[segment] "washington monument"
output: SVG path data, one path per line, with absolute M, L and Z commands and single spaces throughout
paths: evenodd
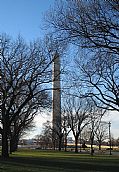
M 54 137 L 57 137 L 57 133 L 59 136 L 61 132 L 61 96 L 60 81 L 60 58 L 58 53 L 57 52 L 54 54 L 53 61 L 53 67 L 52 76 L 53 84 L 52 99 L 52 109 L 53 123 Z

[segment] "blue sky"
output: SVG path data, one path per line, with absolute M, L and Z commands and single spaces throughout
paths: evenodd
M 43 19 L 43 15 L 49 8 L 49 7 L 53 5 L 55 0 L 0 0 L 0 33 L 6 33 L 14 38 L 18 36 L 19 33 L 25 40 L 29 41 L 35 39 L 39 37 L 42 37 L 45 31 L 43 31 L 42 27 Z
M 43 23 L 43 14 L 53 5 L 55 0 L 0 0 L 0 34 L 3 33 L 5 33 L 11 36 L 12 38 L 16 38 L 19 34 L 27 41 L 31 41 L 38 38 L 39 37 L 43 37 L 45 30 L 42 29 Z M 39 133 L 40 132 L 42 127 L 42 123 L 46 121 L 47 120 L 47 116 L 46 115 L 40 116 L 40 115 L 35 119 L 36 125 L 36 130 L 32 133 L 28 134 L 28 138 L 30 138 Z

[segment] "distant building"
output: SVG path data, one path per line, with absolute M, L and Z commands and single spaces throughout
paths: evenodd
M 67 143 L 74 143 L 74 139 L 73 141 L 72 137 L 68 137 L 67 139 Z

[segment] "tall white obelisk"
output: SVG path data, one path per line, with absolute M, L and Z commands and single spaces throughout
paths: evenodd
M 53 76 L 52 74 L 53 85 L 52 98 L 52 108 L 53 124 L 54 136 L 56 136 L 55 132 L 56 133 L 59 133 L 60 135 L 61 129 L 61 96 L 60 81 L 60 58 L 58 53 L 57 52 L 54 54 L 53 61 L 53 74 L 52 72 Z

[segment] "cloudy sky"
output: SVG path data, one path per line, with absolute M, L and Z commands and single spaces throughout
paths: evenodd
M 119 112 L 114 111 L 112 112 L 111 112 L 104 117 L 104 121 L 109 122 L 111 122 L 111 131 L 112 135 L 114 138 L 118 138 L 119 136 Z
M 112 135 L 114 138 L 118 138 L 119 136 L 119 112 L 114 112 L 116 111 L 112 112 L 111 112 L 107 114 L 103 117 L 102 121 L 104 121 L 108 123 L 109 122 L 111 122 L 111 131 Z M 35 134 L 39 134 L 40 133 L 42 128 L 42 124 L 46 122 L 47 120 L 51 120 L 51 116 L 52 116 L 51 114 L 47 115 L 43 113 L 42 115 L 39 115 L 35 118 L 36 128 L 34 131 L 30 132 L 30 135 L 28 135 L 28 138 L 32 138 Z

